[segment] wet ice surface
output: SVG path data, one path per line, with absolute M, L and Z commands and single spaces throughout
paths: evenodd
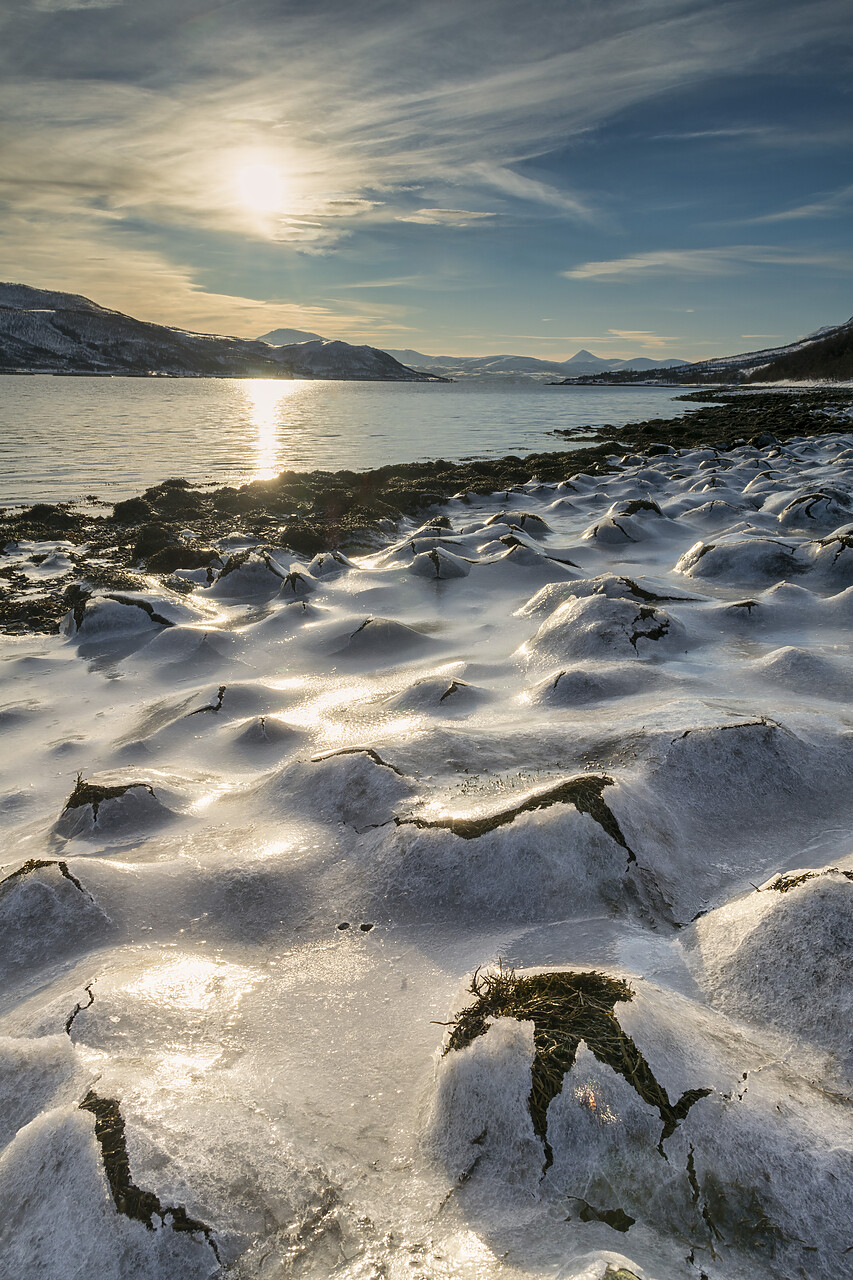
M 0 923 L 0 1245 L 9 1277 L 241 1277 L 561 1277 L 820 1277 L 844 1274 L 853 1206 L 852 839 L 853 440 L 840 434 L 769 450 L 675 452 L 623 459 L 613 474 L 479 498 L 462 495 L 370 559 L 322 556 L 309 563 L 232 536 L 221 578 L 179 597 L 142 578 L 139 593 L 95 595 L 68 618 L 63 637 L 3 637 L 5 775 Z M 528 1111 L 534 1024 L 504 1017 L 466 1048 L 440 1056 L 446 1022 L 466 1004 L 472 972 L 499 959 L 521 971 L 598 969 L 629 983 L 635 995 L 613 1012 L 672 1104 L 689 1091 L 704 1091 L 665 1138 L 658 1109 L 584 1044 L 547 1113 L 550 1167 Z

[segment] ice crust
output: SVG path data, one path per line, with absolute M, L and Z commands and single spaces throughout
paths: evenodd
M 325 553 L 305 562 L 238 529 L 219 541 L 222 569 L 79 600 L 58 637 L 3 637 L 4 848 L 0 890 L 0 1271 L 11 1279 L 260 1280 L 282 1277 L 591 1280 L 627 1273 L 643 1280 L 834 1280 L 847 1272 L 853 1213 L 853 982 L 853 732 L 848 705 L 853 686 L 853 440 L 841 433 L 770 448 L 700 449 L 610 459 L 612 471 L 493 495 L 461 494 L 369 555 Z M 660 1112 L 583 1041 L 547 1113 L 547 1154 L 529 1110 L 534 1023 L 502 1016 L 466 1048 L 445 1053 L 445 1024 L 470 1002 L 471 973 L 500 959 L 522 971 L 600 969 L 632 986 L 613 1014 L 671 1101 L 704 1089 L 665 1139 Z M 93 1092 L 121 1115 L 127 1177 L 163 1209 L 148 1226 L 118 1205 L 95 1113 L 79 1105 Z M 69 563 L 70 544 L 31 544 L 43 579 Z M 96 800 L 68 806 L 79 776 Z

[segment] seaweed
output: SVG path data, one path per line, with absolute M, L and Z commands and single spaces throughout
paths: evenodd
M 227 688 L 225 684 L 218 687 L 217 699 L 215 703 L 207 704 L 188 713 L 188 718 L 195 715 L 207 712 L 217 713 L 221 710 Z
M 99 807 L 105 800 L 118 798 L 135 788 L 145 789 L 152 797 L 156 794 L 150 784 L 138 782 L 121 785 L 110 786 L 84 781 L 82 774 L 78 772 L 75 787 L 65 804 L 64 811 L 91 805 L 93 812 L 93 821 L 97 822 Z
M 439 699 L 439 703 L 441 703 L 447 698 L 457 692 L 459 689 L 468 687 L 467 682 L 459 680 L 453 679 Z
M 602 798 L 604 788 L 613 784 L 615 780 L 605 775 L 582 775 L 533 793 L 519 803 L 478 818 L 450 817 L 427 820 L 413 816 L 394 819 L 397 825 L 414 825 L 420 828 L 438 828 L 447 829 L 464 839 L 475 839 L 511 822 L 522 813 L 544 809 L 559 803 L 570 803 L 581 813 L 587 814 L 604 829 L 607 834 L 629 853 L 629 862 L 635 861 L 635 855 L 626 842 L 616 817 Z
M 553 1163 L 553 1154 L 547 1139 L 547 1111 L 552 1099 L 562 1092 L 565 1075 L 572 1069 L 581 1040 L 597 1058 L 625 1078 L 643 1101 L 658 1111 L 663 1125 L 658 1150 L 664 1155 L 663 1144 L 699 1098 L 709 1095 L 710 1089 L 688 1090 L 673 1104 L 633 1040 L 622 1031 L 614 1011 L 616 1003 L 632 1001 L 634 992 L 626 982 L 595 971 L 549 972 L 522 977 L 500 965 L 496 971 L 474 973 L 469 990 L 477 999 L 454 1018 L 444 1054 L 464 1048 L 486 1032 L 491 1020 L 505 1016 L 534 1023 L 534 1050 L 529 1107 L 535 1133 L 543 1140 L 545 1151 L 544 1171 Z
M 648 511 L 658 515 L 664 515 L 658 503 L 651 499 L 631 499 L 622 505 L 617 513 L 619 516 L 626 517 L 632 516 L 642 511 Z
M 809 881 L 832 874 L 841 875 L 853 883 L 853 871 L 840 869 L 836 867 L 830 867 L 820 871 L 807 871 L 797 874 L 781 875 L 767 886 L 767 890 L 783 893 L 787 892 Z
M 372 748 L 364 746 L 352 746 L 348 747 L 338 748 L 316 754 L 311 757 L 311 762 L 315 763 L 340 756 L 358 754 L 364 754 L 376 764 L 389 769 L 400 777 L 405 777 L 404 773 L 394 765 L 380 757 L 378 753 Z
M 569 1197 L 581 1206 L 578 1215 L 579 1219 L 584 1222 L 599 1221 L 604 1223 L 613 1229 L 622 1232 L 627 1232 L 637 1219 L 631 1217 L 621 1209 L 605 1210 L 597 1209 L 579 1197 Z M 566 1221 L 572 1221 L 569 1216 Z
M 125 1123 L 117 1100 L 101 1097 L 91 1089 L 79 1105 L 80 1109 L 90 1111 L 95 1116 L 95 1136 L 100 1148 L 105 1171 L 117 1211 L 129 1218 L 142 1222 L 151 1232 L 156 1230 L 154 1218 L 159 1218 L 163 1226 L 168 1225 L 175 1231 L 202 1235 L 221 1264 L 221 1260 L 211 1227 L 190 1217 L 183 1206 L 164 1206 L 155 1193 L 141 1189 L 132 1181 L 125 1132 Z
M 85 896 L 90 897 L 80 881 L 70 871 L 66 862 L 47 859 L 29 859 L 18 868 L 3 879 L 0 884 L 6 884 L 18 878 L 29 874 L 40 869 L 56 866 L 63 877 L 69 880 Z
M 643 605 L 633 622 L 634 630 L 629 639 L 636 652 L 638 639 L 643 638 L 653 642 L 663 638 L 668 632 L 670 628 L 670 620 L 649 605 Z M 658 625 L 647 630 L 637 629 L 639 623 L 656 618 L 661 619 Z

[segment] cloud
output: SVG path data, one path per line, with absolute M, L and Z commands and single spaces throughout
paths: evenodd
M 0 279 L 23 282 L 39 287 L 82 293 L 103 305 L 143 319 L 187 329 L 250 337 L 280 326 L 314 331 L 354 341 L 392 337 L 406 332 L 404 307 L 372 301 L 366 305 L 331 298 L 307 306 L 284 297 L 259 298 L 209 291 L 196 282 L 191 267 L 148 249 L 137 248 L 125 240 L 113 245 L 70 226 L 50 239 L 45 233 L 51 224 L 41 228 L 28 220 L 12 218 L 6 225 L 0 251 Z
M 113 8 L 122 4 L 125 0 L 36 0 L 33 6 L 36 11 L 48 13 L 53 13 L 65 11 L 101 9 Z
M 654 349 L 670 344 L 680 344 L 684 341 L 683 336 L 671 336 L 659 335 L 651 331 L 647 331 L 616 329 L 609 329 L 608 335 L 643 348 Z
M 770 132 L 766 126 L 745 126 L 741 127 L 726 127 L 678 132 L 654 134 L 651 141 L 692 141 L 722 138 L 742 138 L 752 140 L 764 137 Z
M 378 289 L 404 287 L 415 287 L 429 282 L 430 278 L 419 274 L 412 275 L 351 282 L 338 286 L 347 289 Z
M 462 10 L 445 0 L 393 9 L 378 0 L 357 6 L 326 0 L 309 7 L 282 0 L 277 5 L 216 4 L 202 11 L 188 0 L 150 0 L 149 4 L 61 15 L 36 11 L 22 24 L 15 3 L 2 27 L 6 170 L 35 180 L 29 194 L 39 206 L 49 186 L 57 206 L 70 181 L 80 182 L 120 218 L 139 217 L 292 243 L 333 245 L 352 219 L 383 220 L 380 199 L 392 204 L 387 216 L 409 216 L 399 197 L 407 189 L 424 189 L 424 207 L 454 208 L 464 187 L 466 211 L 488 190 L 584 219 L 592 216 L 587 198 L 517 172 L 520 162 L 547 153 L 633 105 L 726 68 L 730 75 L 831 30 L 844 6 L 837 0 L 815 0 L 807 7 L 780 0 L 771 26 L 755 0 L 720 5 L 663 0 L 642 7 L 620 0 L 578 7 L 567 26 L 563 4 L 545 0 L 521 14 L 509 0 L 470 0 Z M 236 196 L 235 173 L 250 153 L 280 168 L 289 196 L 281 226 L 256 217 Z M 306 236 L 300 218 L 328 222 L 324 237 Z M 58 38 L 55 22 L 75 21 L 73 38 Z M 21 209 L 30 197 L 21 182 L 9 198 Z
M 566 278 L 621 282 L 651 275 L 670 275 L 714 276 L 734 273 L 745 265 L 773 264 L 787 266 L 831 267 L 841 270 L 853 270 L 853 254 L 838 252 L 812 252 L 771 246 L 746 245 L 715 248 L 680 250 L 658 250 L 610 260 L 587 262 L 560 273 Z
M 853 183 L 823 198 L 784 210 L 752 218 L 746 221 L 750 224 L 762 224 L 794 221 L 815 218 L 829 217 L 846 212 L 853 203 Z
M 509 196 L 554 208 L 579 219 L 588 220 L 593 217 L 593 211 L 589 204 L 578 197 L 540 181 L 523 176 L 505 166 L 478 163 L 470 167 L 470 172 L 477 175 L 489 185 Z
M 512 0 L 430 0 L 430 4 L 392 5 L 386 0 L 314 0 L 247 0 L 201 4 L 196 0 L 159 0 L 111 6 L 88 0 L 9 0 L 0 9 L 0 165 L 4 222 L 16 275 L 57 281 L 69 279 L 69 229 L 119 277 L 136 252 L 143 254 L 158 228 L 160 246 L 211 234 L 229 247 L 233 262 L 274 244 L 283 264 L 295 253 L 320 255 L 346 249 L 362 230 L 378 233 L 398 219 L 435 230 L 495 222 L 509 206 L 517 218 L 555 217 L 591 222 L 599 202 L 566 179 L 552 183 L 528 176 L 537 161 L 617 116 L 663 95 L 720 75 L 739 75 L 847 36 L 849 0 L 777 0 L 769 21 L 767 0 L 600 0 L 596 5 L 545 0 L 521 10 Z M 239 174 L 249 164 L 269 165 L 281 176 L 282 207 L 255 209 L 240 191 Z M 606 264 L 584 264 L 580 277 L 619 278 Z M 15 241 L 7 230 L 17 218 L 29 222 L 30 236 Z M 175 271 L 191 271 L 188 252 L 175 248 Z M 163 278 L 151 273 L 150 305 Z
M 494 212 L 474 211 L 459 209 L 423 208 L 410 214 L 397 216 L 397 221 L 415 223 L 423 225 L 464 227 L 479 221 L 495 217 Z

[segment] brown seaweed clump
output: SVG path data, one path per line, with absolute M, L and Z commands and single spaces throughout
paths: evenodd
M 497 970 L 482 973 L 476 970 L 469 988 L 477 1000 L 455 1017 L 444 1053 L 462 1049 L 487 1031 L 490 1021 L 504 1016 L 534 1022 L 534 1056 L 529 1107 L 534 1129 L 545 1145 L 546 1170 L 554 1159 L 547 1138 L 547 1113 L 550 1102 L 562 1091 L 564 1078 L 573 1065 L 582 1040 L 598 1060 L 622 1075 L 646 1103 L 658 1110 L 663 1124 L 660 1148 L 695 1102 L 711 1090 L 689 1090 L 673 1105 L 640 1051 L 620 1026 L 614 1011 L 616 1003 L 633 1000 L 634 990 L 624 981 L 596 971 L 550 972 L 521 977 L 501 964 Z

